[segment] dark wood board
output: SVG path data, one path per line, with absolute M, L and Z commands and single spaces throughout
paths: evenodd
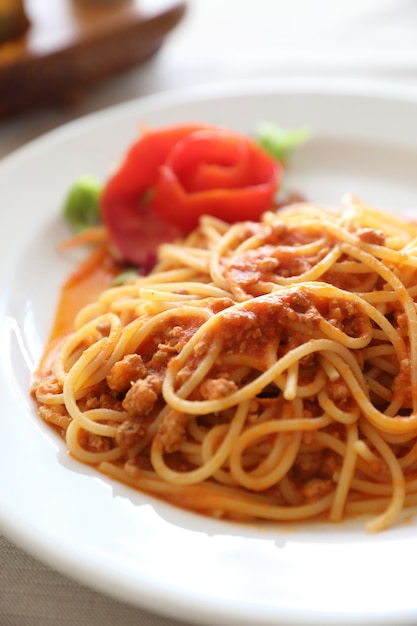
M 166 37 L 180 21 L 185 12 L 186 6 L 184 2 L 174 0 L 163 2 L 144 2 L 140 0 L 57 0 L 50 2 L 43 0 L 26 0 L 25 7 L 29 22 L 25 34 L 0 43 L 0 118 L 48 105 L 68 104 L 78 99 L 94 85 L 147 60 L 159 50 Z

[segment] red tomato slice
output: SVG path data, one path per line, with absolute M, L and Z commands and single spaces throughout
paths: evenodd
M 212 189 L 231 189 L 246 186 L 251 175 L 250 170 L 250 161 L 247 143 L 243 138 L 227 131 L 210 129 L 197 131 L 183 138 L 175 145 L 164 163 L 174 172 L 185 192 L 190 193 Z
M 260 215 L 271 206 L 279 183 L 281 172 L 281 166 L 254 142 L 243 135 L 215 127 L 196 124 L 188 124 L 164 128 L 147 132 L 133 144 L 117 171 L 110 178 L 104 188 L 101 199 L 102 217 L 114 246 L 124 258 L 135 264 L 148 267 L 158 245 L 190 231 L 197 226 L 200 217 L 205 214 L 216 216 L 228 222 L 259 219 Z
M 149 202 L 144 196 L 155 184 L 161 163 L 165 161 L 173 146 L 184 136 L 205 126 L 194 124 L 188 124 L 145 132 L 131 147 L 119 167 L 107 182 L 103 190 L 100 202 L 102 219 L 107 228 L 112 244 L 123 258 L 136 265 L 149 267 L 150 260 L 155 257 L 156 249 L 160 243 L 174 239 L 180 234 L 180 229 L 169 222 L 162 220 L 150 209 Z
M 204 215 L 210 215 L 231 223 L 238 221 L 258 220 L 260 215 L 271 206 L 275 189 L 271 190 L 271 184 L 265 183 L 252 188 L 250 192 L 246 189 L 235 189 L 229 190 L 217 189 L 191 194 L 187 194 L 170 168 L 163 166 L 161 169 L 152 205 L 155 212 L 165 219 L 175 221 L 175 225 L 179 226 L 183 231 L 188 232 L 197 226 L 199 219 Z
M 281 166 L 249 138 L 222 129 L 199 130 L 186 136 L 175 145 L 169 155 L 165 164 L 161 166 L 156 184 L 152 206 L 161 217 L 187 231 L 196 227 L 201 216 L 205 214 L 212 215 L 231 223 L 242 220 L 258 220 L 263 212 L 271 207 L 281 173 Z

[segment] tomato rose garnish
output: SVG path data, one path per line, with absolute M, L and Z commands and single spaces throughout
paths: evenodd
M 140 266 L 148 266 L 158 244 L 187 233 L 197 226 L 201 215 L 212 215 L 230 223 L 245 220 L 257 220 L 271 205 L 280 181 L 281 165 L 247 136 L 217 127 L 188 124 L 147 131 L 131 146 L 119 168 L 106 183 L 101 198 L 101 214 L 112 242 L 124 258 Z

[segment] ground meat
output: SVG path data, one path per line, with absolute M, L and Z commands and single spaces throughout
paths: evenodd
M 262 274 L 269 274 L 273 272 L 279 265 L 279 260 L 275 258 L 270 257 L 267 257 L 260 259 L 257 264 L 257 266 Z
M 144 455 L 142 456 L 140 455 L 133 458 L 128 459 L 124 464 L 124 470 L 129 477 L 136 479 L 140 477 L 142 471 L 153 471 L 152 465 L 148 456 Z
M 365 243 L 383 246 L 386 244 L 386 239 L 384 234 L 382 231 L 369 228 L 361 228 L 357 233 L 358 238 Z
M 310 257 L 302 257 L 294 254 L 293 250 L 287 249 L 283 247 L 283 248 L 279 250 L 279 275 L 285 278 L 301 275 L 308 271 L 318 262 L 319 258 L 314 256 Z
M 269 226 L 269 232 L 266 236 L 265 239 L 267 243 L 272 243 L 276 244 L 283 239 L 288 235 L 289 229 L 287 225 L 284 222 L 276 221 Z
M 193 373 L 193 369 L 188 365 L 185 366 L 179 370 L 176 376 L 176 382 L 178 386 L 182 386 L 185 382 L 187 382 Z
M 84 432 L 84 436 L 81 436 L 81 444 L 84 449 L 95 452 L 106 452 L 110 450 L 112 446 L 112 442 L 109 438 L 101 436 L 96 434 Z
M 328 393 L 330 398 L 335 402 L 340 405 L 344 404 L 351 399 L 351 393 L 349 389 L 345 383 L 341 380 L 337 380 L 333 382 L 328 381 L 327 386 Z
M 144 379 L 140 379 L 133 383 L 133 384 L 126 394 L 122 404 L 123 409 L 127 412 L 130 417 L 135 417 L 146 416 L 152 411 L 160 393 L 161 385 L 160 379 L 153 375 L 149 375 Z
M 183 330 L 181 326 L 174 326 L 169 330 L 168 334 L 170 338 L 174 338 L 177 339 L 181 337 L 183 333 Z
M 146 428 L 141 424 L 128 420 L 126 420 L 118 426 L 116 436 L 116 441 L 117 445 L 126 450 L 127 450 L 134 446 L 146 433 Z
M 118 411 L 122 410 L 122 406 L 120 401 L 110 393 L 106 392 L 102 392 L 92 391 L 83 398 L 79 403 L 80 408 L 84 411 L 89 410 L 101 408 L 109 409 Z
M 158 429 L 156 437 L 160 442 L 164 450 L 169 453 L 177 451 L 180 447 L 185 438 L 185 431 L 187 418 L 185 414 L 172 410 L 165 415 L 163 420 Z
M 35 394 L 36 400 L 37 398 L 40 402 L 42 397 L 49 395 L 56 395 L 61 394 L 63 389 L 61 384 L 58 380 L 55 375 L 52 375 L 47 378 L 33 385 L 31 391 Z
M 315 478 L 320 470 L 322 461 L 322 451 L 306 451 L 298 454 L 293 466 L 294 475 L 299 479 L 305 481 Z
M 367 324 L 367 319 L 359 308 L 355 303 L 342 301 L 335 299 L 331 299 L 329 303 L 328 317 L 328 321 L 339 328 L 350 337 L 359 337 L 363 334 L 365 325 Z
M 38 413 L 41 418 L 45 421 L 58 427 L 65 431 L 69 425 L 71 421 L 71 419 L 63 405 L 50 405 L 40 404 L 38 408 Z
M 213 400 L 223 398 L 228 396 L 237 391 L 237 386 L 235 382 L 223 377 L 218 378 L 214 378 L 206 379 L 200 386 L 200 391 L 203 398 L 207 400 Z
M 394 319 L 398 330 L 403 337 L 406 337 L 408 334 L 408 320 L 407 315 L 403 312 L 398 311 L 394 312 Z
M 311 480 L 304 485 L 302 489 L 302 493 L 304 497 L 307 501 L 312 502 L 317 500 L 325 496 L 331 492 L 334 487 L 334 483 L 330 480 L 317 478 Z
M 186 338 L 187 334 L 185 329 L 180 326 L 175 326 L 167 332 L 168 341 L 161 341 L 158 346 L 158 351 L 165 353 L 166 357 L 172 356 L 179 353 L 182 349 L 186 342 Z
M 129 459 L 124 465 L 124 470 L 125 472 L 130 478 L 137 479 L 140 477 L 140 469 L 137 465 L 135 459 Z
M 312 298 L 305 292 L 300 289 L 289 295 L 288 305 L 295 311 L 299 313 L 306 313 L 313 304 Z
M 408 359 L 401 362 L 401 370 L 395 377 L 392 384 L 393 400 L 399 397 L 403 397 L 402 408 L 412 408 L 413 404 L 412 394 L 411 375 L 411 367 L 410 362 Z
M 131 385 L 131 383 L 146 376 L 147 372 L 141 356 L 137 354 L 130 354 L 125 356 L 124 356 L 122 360 L 115 363 L 108 374 L 106 378 L 108 386 L 113 390 L 117 392 L 121 392 L 127 390 Z
M 334 454 L 328 450 L 323 453 L 322 465 L 321 463 L 320 473 L 321 477 L 331 479 L 334 474 L 339 468 L 340 471 L 340 460 L 336 458 Z
M 209 337 L 204 337 L 194 346 L 193 351 L 194 355 L 198 357 L 199 356 L 203 356 L 208 350 L 210 346 L 211 342 L 211 338 Z

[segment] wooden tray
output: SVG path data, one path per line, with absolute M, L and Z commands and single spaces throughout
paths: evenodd
M 29 27 L 23 36 L 0 43 L 0 119 L 28 110 L 48 105 L 68 104 L 78 99 L 92 86 L 118 73 L 145 61 L 158 51 L 167 35 L 180 21 L 185 11 L 185 3 L 180 1 L 102 0 L 26 0 L 25 6 L 29 21 Z

